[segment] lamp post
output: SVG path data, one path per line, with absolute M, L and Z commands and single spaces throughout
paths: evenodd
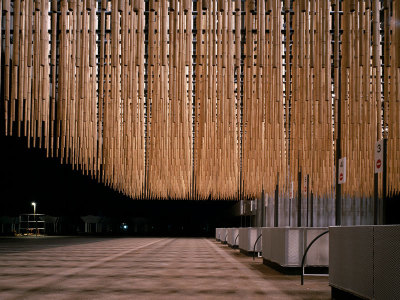
M 31 203 L 34 209 L 34 218 L 36 229 L 36 237 L 37 235 L 37 229 L 38 231 L 37 227 L 36 214 L 36 202 L 33 202 Z

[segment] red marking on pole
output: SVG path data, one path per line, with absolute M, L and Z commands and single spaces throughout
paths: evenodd
M 382 165 L 382 163 L 380 159 L 378 159 L 376 163 L 377 170 L 378 169 L 380 169 Z
M 343 179 L 343 173 L 340 173 L 339 178 L 341 182 Z

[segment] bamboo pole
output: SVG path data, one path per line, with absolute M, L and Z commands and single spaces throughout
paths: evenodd
M 373 144 L 384 134 L 388 139 L 388 193 L 399 191 L 399 181 L 400 89 L 398 83 L 400 72 L 400 31 L 394 22 L 400 16 L 399 1 L 321 1 L 310 0 L 288 1 L 258 1 L 202 0 L 194 8 L 191 1 L 150 1 L 147 12 L 144 0 L 112 0 L 47 1 L 17 0 L 12 8 L 9 0 L 1 3 L 4 28 L 4 65 L 1 72 L 4 97 L 5 133 L 28 136 L 28 146 L 44 147 L 48 154 L 60 157 L 62 163 L 71 163 L 74 168 L 131 197 L 150 198 L 233 199 L 239 196 L 251 198 L 263 191 L 273 195 L 278 183 L 281 200 L 287 197 L 292 178 L 299 171 L 310 176 L 309 187 L 320 206 L 333 196 L 334 171 L 333 150 L 333 132 L 341 131 L 342 155 L 348 158 L 348 181 L 341 188 L 346 199 L 367 199 L 372 196 Z M 339 47 L 331 45 L 332 38 L 339 40 L 343 31 L 341 82 L 339 83 Z M 338 11 L 331 17 L 330 8 L 340 11 L 339 5 L 343 5 L 343 21 L 340 25 Z M 335 109 L 332 110 L 332 90 L 335 95 Z M 338 110 L 339 98 L 342 105 L 340 116 Z M 384 18 L 380 20 L 381 2 Z M 382 20 L 384 25 L 382 34 L 379 27 Z M 359 181 L 351 174 L 361 174 Z M 159 161 L 169 161 L 163 166 Z

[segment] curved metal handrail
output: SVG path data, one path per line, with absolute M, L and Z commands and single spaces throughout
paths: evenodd
M 310 248 L 315 242 L 316 241 L 321 237 L 326 234 L 329 233 L 329 230 L 326 231 L 320 234 L 312 240 L 310 244 L 308 245 L 302 258 L 301 269 L 302 269 L 301 278 L 301 285 L 304 285 L 304 264 L 307 253 Z
M 256 240 L 253 247 L 253 260 L 255 260 L 255 248 L 258 241 L 262 236 L 262 234 L 260 234 Z
M 239 236 L 239 234 L 238 234 L 235 239 L 234 242 L 233 246 L 237 245 L 236 244 L 236 241 Z

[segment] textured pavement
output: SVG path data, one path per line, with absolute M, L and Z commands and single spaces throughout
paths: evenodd
M 108 238 L 74 237 L 24 237 L 22 238 L 0 238 L 0 299 L 177 299 L 330 299 L 330 290 L 327 277 L 306 277 L 305 286 L 301 286 L 299 276 L 283 275 L 262 264 L 260 257 L 255 260 L 211 239 L 179 238 Z

